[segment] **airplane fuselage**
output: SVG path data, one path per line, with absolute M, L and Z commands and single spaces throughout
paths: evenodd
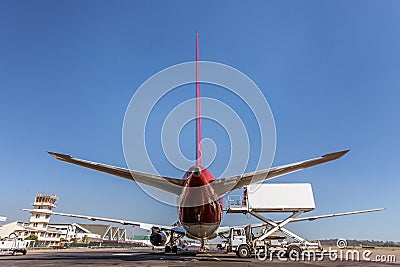
M 215 180 L 214 176 L 206 168 L 195 166 L 185 173 L 183 178 L 185 181 L 180 199 L 179 212 L 179 219 L 183 228 L 185 229 L 189 237 L 204 239 L 217 237 L 215 233 L 221 223 L 222 215 L 222 205 L 221 200 L 217 198 L 212 185 L 211 182 Z

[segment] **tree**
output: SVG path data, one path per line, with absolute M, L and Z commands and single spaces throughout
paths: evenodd
M 36 235 L 32 234 L 26 238 L 24 239 L 27 240 L 35 240 L 33 241 L 38 242 L 38 237 Z

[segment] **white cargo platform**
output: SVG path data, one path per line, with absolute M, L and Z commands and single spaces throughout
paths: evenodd
M 290 184 L 258 184 L 247 186 L 247 193 L 238 199 L 235 200 L 231 198 L 228 201 L 228 207 L 227 212 L 230 213 L 266 212 L 308 212 L 315 209 L 315 204 L 311 184 L 306 183 L 297 184 L 294 183 Z
M 310 242 L 285 228 L 286 224 L 293 222 L 303 221 L 307 220 L 310 221 L 318 219 L 378 211 L 383 209 L 378 209 L 358 211 L 334 214 L 322 215 L 310 217 L 296 218 L 305 212 L 311 211 L 315 209 L 315 203 L 311 184 L 307 183 L 296 184 L 255 184 L 243 189 L 243 195 L 239 196 L 229 195 L 226 212 L 229 213 L 238 213 L 249 214 L 262 221 L 262 224 L 258 224 L 254 227 L 265 227 L 264 232 L 258 237 L 254 239 L 252 245 L 257 247 L 258 241 L 262 243 L 274 233 L 281 232 L 287 236 L 293 238 L 296 242 L 292 243 L 304 250 L 317 249 L 321 250 L 321 245 L 317 242 Z M 291 213 L 287 218 L 278 221 L 274 221 L 263 216 L 259 213 L 273 213 L 276 212 L 282 212 Z

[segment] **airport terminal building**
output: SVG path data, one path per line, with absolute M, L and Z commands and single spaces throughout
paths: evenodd
M 57 195 L 37 193 L 33 204 L 33 209 L 30 211 L 31 215 L 29 222 L 16 221 L 0 226 L 0 239 L 5 238 L 13 238 L 15 237 L 23 239 L 36 237 L 39 246 L 59 246 L 61 241 L 71 241 L 87 243 L 91 241 L 101 242 L 102 241 L 126 241 L 126 229 L 115 227 L 110 225 L 96 224 L 77 224 L 79 223 L 64 224 L 50 223 L 50 220 L 52 209 L 56 207 L 55 203 L 58 199 Z M 5 221 L 5 217 L 1 217 L 3 222 Z
M 71 224 L 49 224 L 49 228 L 50 227 L 57 230 L 60 232 L 60 237 L 65 240 L 71 240 L 75 238 L 78 240 L 84 240 L 87 242 L 93 241 L 97 242 L 106 241 L 126 241 L 126 230 L 124 229 L 104 224 L 83 224 L 73 223 Z

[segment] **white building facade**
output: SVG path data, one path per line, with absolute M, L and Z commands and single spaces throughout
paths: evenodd
M 102 236 L 99 234 L 94 233 L 76 223 L 71 223 L 73 224 L 49 224 L 49 227 L 51 227 L 59 231 L 60 233 L 60 237 L 61 239 L 66 241 L 70 241 L 75 239 L 80 242 L 87 241 L 85 242 L 96 241 L 103 241 Z

